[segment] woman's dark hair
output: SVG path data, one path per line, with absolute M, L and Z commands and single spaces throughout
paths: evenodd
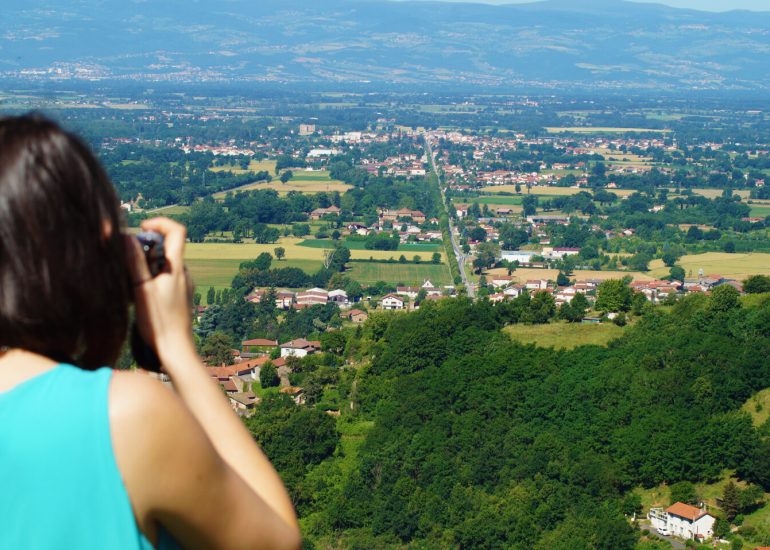
M 131 289 L 128 281 L 125 249 L 120 230 L 120 211 L 117 196 L 106 173 L 89 149 L 80 139 L 40 115 L 0 118 L 0 346 L 18 347 L 90 369 L 114 362 L 126 337 Z

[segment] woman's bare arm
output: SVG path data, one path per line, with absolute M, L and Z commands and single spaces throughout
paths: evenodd
M 216 451 L 232 469 L 290 528 L 297 530 L 297 520 L 291 501 L 277 473 L 225 399 L 216 384 L 211 380 L 196 353 L 192 337 L 188 295 L 188 284 L 183 265 L 183 255 L 186 233 L 184 226 L 166 218 L 155 218 L 142 223 L 143 230 L 156 231 L 164 235 L 167 266 L 163 273 L 152 279 L 136 245 L 133 249 L 135 257 L 133 275 L 138 284 L 136 293 L 137 319 L 144 338 L 156 349 L 164 369 L 169 374 L 181 399 L 200 425 Z

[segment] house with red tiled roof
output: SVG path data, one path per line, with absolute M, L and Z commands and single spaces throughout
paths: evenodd
M 704 509 L 680 502 L 676 502 L 664 510 L 660 508 L 651 508 L 647 515 L 654 527 L 660 534 L 667 534 L 685 539 L 699 540 L 701 541 L 709 539 L 713 536 L 713 529 L 716 518 Z
M 256 353 L 268 351 L 277 346 L 278 342 L 274 340 L 260 338 L 251 339 L 242 341 L 242 352 L 247 353 Z

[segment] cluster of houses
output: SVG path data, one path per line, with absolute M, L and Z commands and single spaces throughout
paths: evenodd
M 320 341 L 310 341 L 299 338 L 280 344 L 276 341 L 267 339 L 254 339 L 246 340 L 241 343 L 241 349 L 232 351 L 234 361 L 232 365 L 213 366 L 207 367 L 208 373 L 220 386 L 227 396 L 234 410 L 242 415 L 249 415 L 259 400 L 252 388 L 253 383 L 259 383 L 261 369 L 268 361 L 275 367 L 280 380 L 279 391 L 289 395 L 299 404 L 305 403 L 302 388 L 292 386 L 288 377 L 292 373 L 289 357 L 300 358 L 321 351 Z M 280 356 L 272 359 L 269 354 L 276 348 L 280 348 Z
M 543 291 L 553 295 L 557 306 L 571 302 L 577 293 L 583 293 L 591 303 L 594 299 L 596 291 L 604 279 L 593 279 L 577 280 L 574 284 L 561 287 L 556 286 L 544 279 L 537 279 L 529 280 L 524 283 L 514 283 L 515 277 L 504 275 L 491 275 L 488 282 L 496 291 L 488 297 L 493 302 L 499 302 L 515 298 L 526 292 L 532 294 Z M 691 278 L 685 279 L 684 283 L 678 281 L 660 280 L 633 281 L 629 285 L 632 291 L 642 293 L 653 304 L 660 304 L 672 295 L 678 295 L 697 292 L 708 293 L 717 286 L 726 284 L 735 287 L 739 292 L 743 292 L 742 284 L 737 281 L 717 275 L 701 275 L 697 278 Z
M 434 145 L 442 141 L 466 147 L 473 146 L 472 156 L 473 160 L 500 159 L 503 152 L 516 150 L 524 147 L 548 145 L 560 150 L 563 156 L 573 156 L 577 159 L 571 163 L 564 162 L 547 165 L 541 162 L 536 171 L 502 170 L 487 171 L 479 170 L 474 166 L 464 166 L 445 163 L 443 169 L 448 182 L 451 188 L 460 190 L 484 186 L 513 185 L 531 186 L 553 184 L 558 178 L 554 172 L 566 170 L 577 170 L 577 186 L 588 186 L 587 163 L 576 158 L 601 154 L 606 155 L 607 150 L 617 151 L 617 156 L 621 157 L 629 150 L 640 152 L 646 151 L 652 148 L 672 151 L 676 150 L 676 145 L 665 143 L 662 139 L 636 138 L 624 138 L 610 139 L 588 136 L 575 143 L 574 136 L 565 137 L 555 136 L 528 139 L 522 134 L 503 136 L 470 135 L 455 131 L 438 131 L 430 132 L 428 138 Z M 648 171 L 653 167 L 639 163 L 633 165 L 609 164 L 610 170 L 619 173 L 639 173 Z
M 381 173 L 394 176 L 401 176 L 409 178 L 425 176 L 427 172 L 425 163 L 427 159 L 424 156 L 420 158 L 415 154 L 400 154 L 402 155 L 388 157 L 383 161 L 380 162 L 372 159 L 364 159 L 361 164 L 361 167 L 371 173 Z
M 443 287 L 437 287 L 429 280 L 425 280 L 422 285 L 418 287 L 408 286 L 398 286 L 395 293 L 388 294 L 381 298 L 379 302 L 379 308 L 385 310 L 405 310 L 410 308 L 415 309 L 419 309 L 419 305 L 414 301 L 422 291 L 426 300 L 437 300 L 446 297 L 455 297 L 455 287 L 451 285 Z
M 341 289 L 327 290 L 319 288 L 312 288 L 307 290 L 298 292 L 287 290 L 280 290 L 276 291 L 276 295 L 275 304 L 276 308 L 284 310 L 293 309 L 302 309 L 316 305 L 324 305 L 328 303 L 334 303 L 342 309 L 349 308 L 352 303 L 346 291 Z M 260 303 L 267 292 L 267 289 L 258 288 L 254 290 L 246 296 L 246 300 L 252 303 Z

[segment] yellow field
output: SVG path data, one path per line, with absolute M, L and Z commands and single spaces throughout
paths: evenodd
M 591 192 L 588 188 L 563 187 L 550 186 L 532 186 L 529 194 L 538 195 L 565 196 L 570 195 L 575 195 L 582 191 Z M 498 185 L 484 187 L 479 190 L 483 193 L 492 194 L 503 192 L 516 193 L 515 185 Z M 629 196 L 634 193 L 634 190 L 624 189 L 606 189 L 620 197 L 624 197 Z M 521 185 L 521 196 L 526 195 L 526 187 Z
M 703 254 L 683 256 L 677 263 L 683 267 L 688 277 L 697 277 L 701 268 L 706 275 L 716 274 L 726 277 L 733 278 L 740 281 L 753 274 L 770 274 L 770 254 L 764 253 L 756 253 L 732 254 L 717 252 L 709 252 Z M 668 275 L 670 269 L 663 265 L 662 260 L 653 260 L 650 264 L 650 274 L 657 277 Z
M 692 189 L 693 193 L 711 199 L 722 196 L 724 190 L 720 189 Z M 733 194 L 737 195 L 746 200 L 749 196 L 750 190 L 734 190 Z
M 269 244 L 241 243 L 188 243 L 186 247 L 185 258 L 191 260 L 239 260 L 243 261 L 256 258 L 262 252 L 273 254 L 274 249 L 279 246 L 285 248 L 285 260 L 316 260 L 320 263 L 323 259 L 323 249 L 303 246 L 297 246 L 303 239 L 295 237 L 281 237 L 277 243 Z M 424 260 L 428 260 L 432 253 L 366 250 L 351 250 L 351 259 L 371 259 L 386 260 L 392 257 L 396 259 L 403 253 L 409 260 L 416 254 L 421 254 Z M 442 263 L 446 261 L 445 254 L 442 250 Z
M 324 192 L 332 192 L 337 191 L 342 194 L 352 187 L 338 180 L 320 181 L 305 181 L 293 179 L 285 184 L 276 179 L 271 182 L 259 182 L 246 185 L 232 189 L 226 192 L 220 192 L 213 195 L 214 199 L 223 199 L 227 192 L 247 191 L 252 190 L 272 189 L 278 192 L 279 195 L 285 195 L 292 191 L 296 191 L 309 194 Z
M 275 160 L 265 160 L 259 161 L 255 160 L 251 160 L 248 169 L 244 170 L 237 165 L 228 164 L 228 159 L 219 159 L 218 163 L 224 163 L 209 169 L 214 172 L 226 171 L 235 174 L 242 174 L 250 172 L 268 171 L 273 176 L 275 172 L 276 162 Z
M 639 272 L 613 271 L 575 270 L 569 278 L 575 280 L 598 279 L 602 280 L 611 279 L 621 279 L 630 275 L 634 280 L 643 281 L 656 278 L 650 274 Z M 559 271 L 554 269 L 520 268 L 511 273 L 515 282 L 524 283 L 528 280 L 535 280 L 539 279 L 556 280 Z M 490 275 L 494 274 L 501 275 L 507 275 L 507 269 L 503 268 L 488 269 L 487 276 L 487 280 L 490 280 Z
M 614 133 L 637 132 L 671 133 L 671 130 L 663 129 L 631 128 L 609 127 L 546 127 L 546 131 L 550 133 L 564 133 L 568 132 L 577 133 Z

